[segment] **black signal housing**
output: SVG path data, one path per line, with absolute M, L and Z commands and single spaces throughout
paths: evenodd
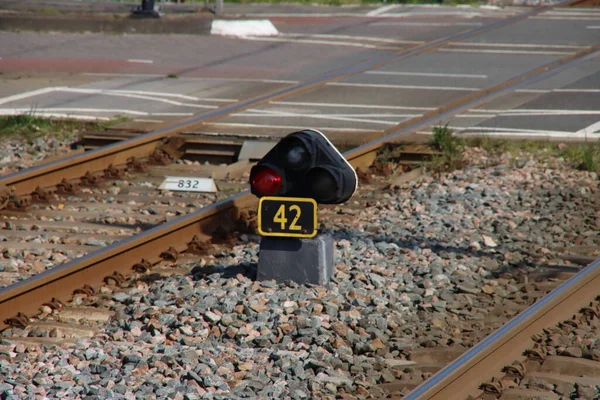
M 272 196 L 311 198 L 322 204 L 338 204 L 346 202 L 356 191 L 358 179 L 355 171 L 343 156 L 321 132 L 311 129 L 291 133 L 285 137 L 274 147 L 252 168 L 250 176 L 251 192 L 259 197 Z M 270 171 L 274 172 L 281 180 L 277 190 L 273 189 L 276 185 L 270 185 L 262 180 L 262 176 L 275 176 Z M 273 190 L 264 190 L 268 188 Z

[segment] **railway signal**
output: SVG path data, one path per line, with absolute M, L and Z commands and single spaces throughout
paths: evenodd
M 251 170 L 250 180 L 252 193 L 259 197 L 268 196 L 311 198 L 320 204 L 337 204 L 346 202 L 353 194 L 357 187 L 357 175 L 352 167 L 341 154 L 321 132 L 314 130 L 304 130 L 292 133 L 284 138 L 259 161 Z
M 357 189 L 357 175 L 353 168 L 327 138 L 319 131 L 310 129 L 292 133 L 285 137 L 264 156 L 252 169 L 250 175 L 251 192 L 260 198 L 258 214 L 258 232 L 263 236 L 260 245 L 258 280 L 291 280 L 301 283 L 309 283 L 327 285 L 333 273 L 333 240 L 331 235 L 317 234 L 317 204 L 338 204 L 347 202 Z

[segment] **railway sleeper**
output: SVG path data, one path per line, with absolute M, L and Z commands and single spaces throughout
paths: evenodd
M 115 166 L 111 163 L 104 171 L 104 177 L 108 179 L 121 179 L 124 177 L 127 170 L 127 166 Z
M 157 149 L 150 154 L 149 160 L 151 164 L 166 165 L 170 164 L 172 162 L 172 158 L 165 152 L 159 149 Z
M 152 268 L 152 266 L 151 262 L 146 259 L 142 259 L 139 263 L 135 263 L 132 267 L 133 270 L 140 273 L 143 273 L 147 271 Z
M 179 253 L 175 248 L 171 246 L 166 250 L 160 253 L 160 257 L 164 260 L 175 261 L 179 258 Z
M 186 253 L 189 253 L 197 255 L 203 255 L 207 254 L 210 249 L 212 248 L 211 244 L 207 241 L 202 241 L 196 234 L 192 239 L 187 245 Z
M 18 327 L 22 328 L 26 327 L 29 323 L 30 321 L 28 317 L 24 314 L 20 312 L 18 312 L 16 316 L 6 319 L 4 322 L 8 325 L 12 327 Z
M 533 372 L 535 373 L 527 374 L 523 382 L 526 385 L 530 388 L 538 388 L 546 386 L 553 385 L 556 387 L 565 386 L 573 388 L 573 385 L 596 386 L 600 386 L 600 379 L 598 378 L 583 376 L 566 375 L 553 373 L 539 372 Z M 563 394 L 569 395 L 571 390 Z M 561 393 L 568 390 L 562 389 Z
M 102 184 L 104 181 L 104 172 L 93 172 L 87 171 L 85 175 L 81 177 L 81 184 L 88 186 L 96 186 Z
M 93 296 L 95 294 L 95 290 L 89 285 L 86 284 L 82 287 L 74 290 L 73 294 L 75 295 L 77 294 L 89 296 Z
M 485 394 L 493 396 L 501 396 L 504 391 L 504 380 L 502 379 L 492 378 L 490 381 L 482 383 L 479 387 Z
M 533 399 L 540 400 L 558 400 L 562 397 L 550 391 L 543 391 L 531 389 L 514 388 L 510 388 L 505 391 L 502 394 L 499 398 L 501 400 L 529 400 Z
M 49 202 L 54 191 L 53 191 L 49 189 L 45 189 L 39 186 L 31 193 L 32 200 L 36 202 Z
M 600 362 L 586 359 L 564 356 L 546 356 L 543 362 L 529 359 L 523 363 L 516 362 L 501 369 L 506 375 L 498 379 L 493 378 L 479 387 L 486 395 L 505 400 L 557 399 L 572 395 L 574 387 L 591 388 L 600 387 Z M 479 398 L 484 399 L 485 395 Z
M 133 170 L 139 172 L 146 172 L 148 169 L 148 162 L 144 160 L 139 159 L 135 157 L 132 157 L 127 160 L 127 169 L 129 170 Z
M 75 193 L 78 187 L 77 183 L 72 181 L 69 181 L 65 179 L 63 179 L 57 186 L 57 191 L 62 194 L 70 194 Z
M 63 309 L 58 312 L 58 316 L 59 320 L 64 321 L 90 322 L 103 323 L 107 322 L 113 315 L 114 317 L 115 312 L 110 310 L 93 307 L 82 307 L 84 306 L 76 307 L 70 306 L 70 307 Z
M 32 323 L 25 328 L 24 336 L 31 337 L 39 337 L 72 338 L 78 339 L 81 338 L 89 338 L 94 336 L 99 333 L 99 329 L 85 326 L 59 322 L 35 322 L 37 323 Z
M 578 376 L 583 376 L 591 378 L 596 378 L 600 379 L 600 362 L 588 359 L 565 356 L 547 356 L 540 368 L 539 372 L 551 373 Z
M 43 303 L 43 306 L 50 308 L 52 310 L 56 310 L 63 309 L 65 308 L 65 304 L 61 301 L 53 297 L 50 302 Z
M 520 380 L 525 376 L 526 369 L 522 362 L 516 361 L 511 364 L 511 365 L 506 366 L 501 370 L 509 376 L 516 378 Z
M 25 210 L 31 205 L 32 200 L 32 196 L 28 195 L 20 196 L 16 197 L 18 196 L 11 195 L 10 199 L 6 205 L 6 209 L 11 210 L 16 210 L 20 211 Z
M 111 275 L 107 276 L 103 279 L 104 283 L 108 285 L 112 285 L 120 287 L 122 287 L 126 281 L 126 280 L 125 276 L 120 273 L 116 271 Z

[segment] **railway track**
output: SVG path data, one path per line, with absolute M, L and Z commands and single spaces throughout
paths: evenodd
M 238 233 L 234 236 L 213 239 L 215 243 L 190 242 L 185 252 L 169 248 L 154 265 L 136 263 L 133 273 L 107 275 L 101 285 L 94 290 L 89 286 L 78 288 L 69 301 L 52 300 L 40 307 L 41 314 L 31 319 L 19 316 L 10 320 L 10 327 L 1 333 L 6 340 L 4 351 L 11 354 L 50 344 L 75 348 L 89 342 L 138 341 L 141 353 L 152 351 L 154 341 L 183 344 L 186 349 L 193 349 L 202 341 L 221 336 L 256 343 L 271 343 L 261 333 L 245 331 L 238 325 L 221 324 L 220 318 L 229 318 L 229 314 L 206 299 L 207 306 L 191 306 L 209 324 L 200 337 L 183 328 L 168 328 L 165 318 L 185 303 L 194 304 L 193 298 L 185 298 L 186 282 L 191 279 L 197 292 L 219 293 L 220 288 L 241 285 L 252 286 L 252 296 L 244 301 L 234 301 L 252 320 L 262 312 L 261 303 L 253 302 L 254 297 L 282 289 L 253 281 L 254 268 L 251 263 L 230 256 L 233 248 L 237 254 L 253 247 L 254 235 Z M 433 297 L 427 302 L 415 305 L 419 311 L 411 317 L 421 320 L 420 326 L 410 319 L 404 325 L 414 332 L 397 335 L 390 345 L 397 353 L 396 360 L 383 356 L 386 365 L 371 373 L 391 382 L 369 390 L 375 394 L 379 388 L 398 393 L 405 393 L 481 340 L 486 335 L 542 297 L 578 270 L 577 266 L 545 265 L 536 260 L 543 258 L 532 249 L 532 254 L 526 257 L 524 265 L 500 271 L 479 289 L 468 284 L 458 285 L 454 306 L 443 305 Z M 416 172 L 393 177 L 405 168 L 382 168 L 383 162 L 378 169 L 372 169 L 372 176 L 362 175 L 361 190 L 353 203 L 346 206 L 328 207 L 322 210 L 322 218 L 336 229 L 356 229 L 364 218 L 355 219 L 364 210 L 384 216 L 399 212 L 389 203 L 390 193 L 412 192 L 422 186 L 415 179 L 423 180 L 423 190 L 436 187 L 436 179 L 420 177 Z M 365 281 L 368 287 L 373 271 L 386 275 L 395 271 L 374 267 L 370 273 L 342 268 L 336 279 L 343 279 L 344 274 L 351 273 L 354 280 Z M 330 291 L 315 290 L 313 301 L 306 303 L 290 301 L 284 307 L 318 304 L 330 308 Z M 122 337 L 115 327 L 133 324 L 119 308 L 128 304 L 134 309 L 133 317 L 143 323 Z M 368 304 L 369 292 L 362 289 L 352 289 L 348 297 L 357 301 L 355 308 L 361 310 L 361 304 Z M 551 215 L 558 221 L 575 217 L 558 208 Z M 379 237 L 390 228 L 366 225 L 366 229 Z M 498 257 L 485 251 L 482 255 L 481 265 L 486 265 Z M 593 204 L 586 204 L 575 198 L 583 218 Z M 404 254 L 417 258 L 410 244 L 401 244 Z M 342 326 L 336 321 L 342 342 L 352 340 L 351 334 L 343 334 Z M 544 191 L 537 188 L 533 199 L 543 199 Z M 495 253 L 499 255 L 518 254 L 507 248 Z M 562 255 L 555 255 L 554 260 L 578 259 Z M 177 291 L 171 294 L 172 286 L 169 281 L 179 282 Z M 363 325 L 355 326 L 350 322 L 349 328 L 359 333 Z M 157 293 L 157 297 L 148 304 L 148 293 Z M 440 317 L 444 308 L 448 316 L 455 316 L 446 320 Z M 480 172 L 472 171 L 472 175 L 486 181 Z M 487 193 L 492 205 L 496 201 L 493 193 Z M 281 329 L 292 329 L 289 324 L 280 324 Z M 484 388 L 506 388 L 495 384 Z M 342 259 L 350 260 L 349 256 L 342 251 Z M 487 370 L 479 369 L 479 376 L 484 376 Z M 161 286 L 168 291 L 159 296 Z M 366 353 L 379 351 L 377 346 Z M 401 296 L 397 302 L 409 301 Z M 458 188 L 466 185 L 458 180 Z M 403 202 L 403 209 L 412 208 Z M 441 238 L 440 247 L 448 238 Z M 484 317 L 474 317 L 482 311 Z M 410 193 L 402 197 L 410 200 Z M 494 176 L 493 170 L 486 176 Z M 442 254 L 445 250 L 433 250 Z M 383 258 L 396 257 L 389 254 Z M 565 176 L 566 182 L 573 179 Z
M 149 134 L 56 161 L 3 177 L 0 181 L 0 187 L 7 187 L 2 203 L 9 209 L 24 209 L 33 199 L 45 200 L 60 192 L 72 192 L 78 184 L 91 185 L 100 183 L 104 177 L 116 179 L 127 171 L 143 170 L 148 163 L 166 164 L 182 155 L 182 141 L 178 138 L 169 136 L 200 120 L 210 119 L 272 98 L 262 97 L 257 100 L 247 100 L 238 105 L 211 112 L 206 116 Z M 345 154 L 354 167 L 366 167 L 374 159 L 377 151 L 390 142 L 410 142 L 410 134 L 441 119 L 494 98 L 533 78 L 540 79 L 582 61 L 585 57 L 598 51 L 600 44 L 583 50 L 495 86 L 467 96 L 422 116 L 397 125 L 385 132 L 384 136 L 356 148 Z M 184 250 L 182 235 L 189 239 L 197 234 L 204 241 L 212 235 L 196 224 L 213 215 L 234 215 L 234 220 L 240 218 L 243 210 L 250 208 L 255 201 L 247 191 L 239 195 L 190 214 L 186 217 L 159 226 L 135 237 L 134 242 L 124 241 L 105 250 L 106 257 L 110 258 L 110 249 L 115 248 L 117 254 L 123 252 L 134 259 L 153 254 L 153 261 L 158 260 L 161 251 L 174 246 L 179 251 Z M 9 313 L 19 308 L 12 304 L 19 297 L 9 293 L 1 309 Z M 158 247 L 146 233 L 157 233 L 156 238 L 163 238 L 165 245 Z M 87 270 L 86 260 L 90 257 L 83 257 L 79 266 L 75 262 L 75 270 Z M 27 306 L 23 313 L 35 311 L 38 305 L 26 300 Z M 149 251 L 141 245 L 137 251 L 128 250 L 145 242 L 148 247 L 162 250 Z M 101 282 L 107 273 L 100 272 L 100 276 L 96 276 L 94 283 Z M 130 265 L 123 270 L 129 270 L 132 262 L 117 262 L 121 265 Z M 48 216 L 60 214 L 59 210 L 53 210 Z M 156 218 L 148 217 L 143 220 L 152 220 L 156 223 Z M 297 91 L 313 85 L 302 85 Z M 278 98 L 284 94 L 278 93 L 273 98 Z M 70 295 L 68 290 L 61 297 Z M 168 232 L 173 232 L 175 236 L 169 236 Z M 74 265 L 70 263 L 64 267 Z
M 249 165 L 245 163 L 205 172 L 220 177 L 228 176 L 229 190 L 240 194 L 220 200 L 213 195 L 183 196 L 168 194 L 164 199 L 156 198 L 156 179 L 173 171 L 185 170 L 186 165 L 171 163 L 186 153 L 186 148 L 194 139 L 187 140 L 181 132 L 196 125 L 250 107 L 310 89 L 336 79 L 441 46 L 457 38 L 453 36 L 342 73 L 279 92 L 242 102 L 156 132 L 137 137 L 2 178 L 0 182 L 10 190 L 3 200 L 7 207 L 0 213 L 15 234 L 10 240 L 29 235 L 17 227 L 25 212 L 36 218 L 36 229 L 62 225 L 63 234 L 56 230 L 48 247 L 59 248 L 63 245 L 68 258 L 76 257 L 79 251 L 83 256 L 0 290 L 0 315 L 5 337 L 20 337 L 22 342 L 50 343 L 96 335 L 114 314 L 105 310 L 112 298 L 133 287 L 161 276 L 189 274 L 194 265 L 214 262 L 214 253 L 225 252 L 234 244 L 241 245 L 237 236 L 252 231 L 252 213 L 255 201 L 243 188 L 245 180 L 232 178 L 243 175 Z M 389 142 L 409 142 L 412 133 L 445 116 L 452 115 L 498 96 L 533 78 L 543 78 L 579 62 L 599 49 L 594 46 L 493 87 L 463 98 L 386 131 L 381 137 L 353 149 L 345 154 L 354 167 L 365 169 L 371 166 L 381 148 Z M 487 334 L 570 276 L 573 271 L 557 276 L 548 271 L 537 269 L 504 278 L 521 293 L 511 305 L 495 304 L 497 315 L 489 315 Z M 414 350 L 412 360 L 397 363 L 394 368 L 406 368 L 403 382 L 391 384 L 384 389 L 407 391 L 481 339 L 472 327 L 461 332 L 461 346 L 449 346 L 442 351 Z M 121 228 L 87 233 L 88 224 L 121 225 Z M 324 211 L 326 220 L 334 220 L 344 209 L 332 208 Z M 247 267 L 241 266 L 237 271 L 244 276 L 252 276 Z M 456 393 L 474 393 L 471 385 L 458 384 L 466 390 Z M 423 154 L 422 149 L 405 150 L 405 155 Z M 52 200 L 49 209 L 40 205 L 39 200 Z M 489 293 L 482 293 L 478 302 L 486 303 Z M 193 276 L 206 276 L 210 271 L 192 272 Z M 80 232 L 72 232 L 72 224 L 78 224 Z M 104 247 L 90 254 L 89 247 Z M 81 241 L 76 243 L 61 243 L 64 239 Z M 549 274 L 553 277 L 549 284 L 543 281 Z M 64 323 L 73 320 L 79 321 L 77 326 Z M 375 185 L 369 190 L 376 191 L 384 187 Z M 189 166 L 197 174 L 198 164 Z M 39 248 L 40 243 L 32 242 L 31 247 Z M 135 211 L 141 211 L 135 218 L 130 215 Z
M 470 38 L 479 34 L 508 25 L 538 14 L 550 8 L 546 6 L 533 9 L 524 13 L 480 27 L 415 46 L 393 54 L 381 56 L 359 64 L 336 70 L 311 80 L 201 114 L 195 117 L 140 136 L 134 140 L 127 140 L 115 143 L 84 154 L 45 165 L 21 173 L 8 175 L 0 180 L 0 187 L 11 187 L 11 196 L 25 197 L 33 193 L 39 184 L 35 180 L 43 177 L 44 186 L 54 188 L 64 180 L 80 179 L 86 174 L 105 174 L 109 164 L 116 168 L 126 168 L 130 165 L 153 158 L 164 159 L 170 153 L 179 150 L 186 143 L 180 143 L 156 150 L 162 141 L 174 135 L 189 131 L 193 131 L 201 125 L 237 112 L 302 93 L 343 79 L 351 76 L 430 51 L 437 49 L 454 41 Z M 506 90 L 510 90 L 512 85 L 520 83 L 533 75 L 542 75 L 549 70 L 557 71 L 564 64 L 572 60 L 581 58 L 597 50 L 597 46 L 587 48 L 506 82 L 500 85 L 477 92 L 425 114 L 420 118 L 423 123 L 460 111 L 460 106 L 473 106 L 479 101 L 488 100 Z M 383 133 L 364 137 L 362 144 L 376 136 L 384 137 L 400 128 L 396 127 Z M 402 125 L 408 127 L 416 125 L 414 119 Z M 340 140 L 332 135 L 331 139 L 338 145 Z M 570 2 L 561 2 L 552 7 L 568 4 Z M 114 141 L 114 137 L 109 140 Z
M 598 355 L 594 338 L 598 332 L 598 291 L 596 286 L 600 268 L 600 259 L 597 259 L 574 276 L 489 336 L 483 341 L 456 359 L 405 398 L 409 399 L 426 398 L 462 399 L 467 397 L 513 399 L 538 398 L 557 399 L 571 396 L 590 399 L 598 397 Z

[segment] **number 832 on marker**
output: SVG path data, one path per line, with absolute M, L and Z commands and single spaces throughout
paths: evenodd
M 258 232 L 263 236 L 293 237 L 308 238 L 314 237 L 317 232 L 317 205 L 314 199 L 306 198 L 284 197 L 263 197 L 259 199 L 258 216 Z

